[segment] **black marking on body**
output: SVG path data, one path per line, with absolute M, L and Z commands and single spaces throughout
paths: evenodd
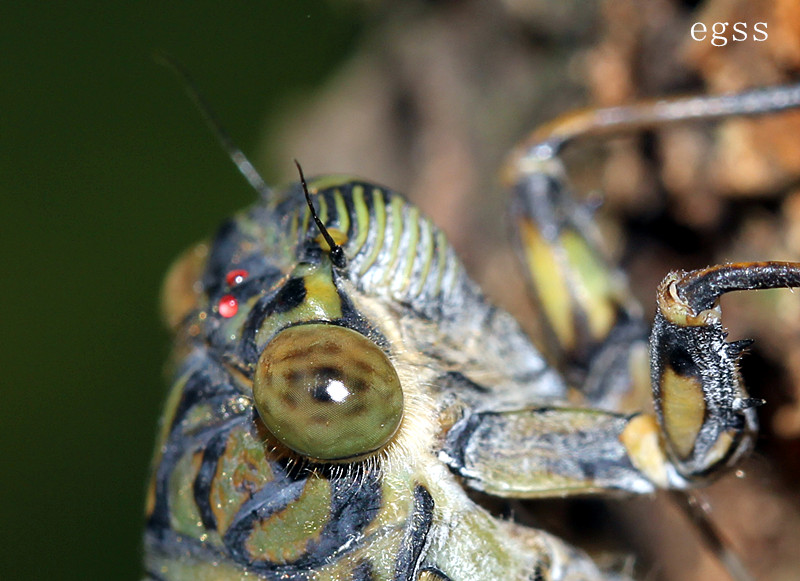
M 351 299 L 337 286 L 337 291 L 339 295 L 342 317 L 331 323 L 354 330 L 367 338 L 377 345 L 385 353 L 391 353 L 391 345 L 384 335 L 378 331 L 374 325 L 356 309 Z
M 683 376 L 696 376 L 698 373 L 697 367 L 692 357 L 686 348 L 680 345 L 670 345 L 666 356 L 670 367 L 676 374 Z
M 434 501 L 429 491 L 422 484 L 417 484 L 414 489 L 414 509 L 409 519 L 409 523 L 403 538 L 400 551 L 396 559 L 394 581 L 406 581 L 413 578 L 414 573 L 418 568 L 425 542 L 433 520 Z
M 162 457 L 161 462 L 157 469 L 155 489 L 156 487 L 154 507 L 146 522 L 146 529 L 154 535 L 159 541 L 163 540 L 166 534 L 170 529 L 171 525 L 170 520 L 170 511 L 168 503 L 168 477 L 175 462 L 170 463 L 165 470 L 165 460 L 169 459 L 165 453 Z
M 246 420 L 242 414 L 234 413 L 224 418 L 218 418 L 206 428 L 198 429 L 191 434 L 185 433 L 184 420 L 189 411 L 196 406 L 205 404 L 216 410 L 227 410 L 231 400 L 239 395 L 230 382 L 230 377 L 207 349 L 198 348 L 186 358 L 186 363 L 176 372 L 176 378 L 189 373 L 182 395 L 174 416 L 170 422 L 170 429 L 155 476 L 155 501 L 153 510 L 148 519 L 147 528 L 159 539 L 165 538 L 170 532 L 171 525 L 169 500 L 170 488 L 170 478 L 179 460 L 192 450 L 206 449 L 210 440 L 228 432 L 234 424 Z
M 172 508 L 169 504 L 170 490 L 170 479 L 177 464 L 184 455 L 200 450 L 207 450 L 210 442 L 217 438 L 227 439 L 228 434 L 234 425 L 244 419 L 240 416 L 236 416 L 220 425 L 216 425 L 192 435 L 188 436 L 179 429 L 174 430 L 167 442 L 156 473 L 156 495 L 154 508 L 147 522 L 147 528 L 153 534 L 155 538 L 163 541 L 171 535 L 176 534 L 171 531 L 171 521 L 170 517 Z M 198 508 L 202 515 L 203 507 L 198 504 Z M 214 521 L 212 513 L 211 520 Z
M 194 482 L 193 489 L 194 498 L 204 527 L 209 530 L 217 530 L 216 519 L 211 507 L 211 487 L 216 474 L 219 459 L 225 451 L 229 432 L 225 431 L 217 434 L 208 442 L 205 448 L 200 469 Z
M 306 483 L 304 479 L 294 480 L 278 474 L 274 480 L 268 483 L 255 493 L 248 501 L 244 503 L 224 534 L 223 541 L 235 561 L 246 566 L 253 560 L 246 547 L 247 540 L 255 524 L 260 520 L 268 519 L 274 514 L 282 511 L 295 502 L 301 497 Z
M 224 536 L 224 542 L 234 560 L 254 572 L 275 572 L 289 574 L 312 570 L 329 563 L 332 555 L 342 555 L 359 548 L 359 543 L 353 543 L 352 539 L 361 537 L 363 529 L 376 517 L 381 505 L 381 493 L 379 477 L 373 472 L 362 473 L 356 472 L 344 477 L 332 477 L 317 471 L 318 476 L 329 477 L 331 489 L 331 502 L 330 515 L 317 540 L 308 542 L 307 552 L 291 563 L 275 563 L 270 561 L 254 560 L 246 548 L 246 541 L 256 524 L 285 509 L 302 495 L 310 471 L 302 470 L 293 475 L 286 472 L 281 473 L 281 463 L 270 463 L 277 478 L 257 492 L 252 499 L 244 504 Z M 347 551 L 341 551 L 347 545 Z
M 453 389 L 458 391 L 467 390 L 474 391 L 481 394 L 490 393 L 491 390 L 485 386 L 474 382 L 461 372 L 455 371 L 448 371 L 437 379 L 435 383 L 445 389 Z
M 253 364 L 258 360 L 259 354 L 256 342 L 256 337 L 267 317 L 273 313 L 273 308 L 274 300 L 280 289 L 278 289 L 270 293 L 266 294 L 257 301 L 251 309 L 243 326 L 240 345 L 238 346 L 239 356 L 245 364 Z
M 375 581 L 375 574 L 374 569 L 372 565 L 369 561 L 363 561 L 359 563 L 353 571 L 353 573 L 351 581 Z
M 238 396 L 239 392 L 234 386 L 230 374 L 225 369 L 222 364 L 215 359 L 212 352 L 203 349 L 200 357 L 204 360 L 199 365 L 191 360 L 186 367 L 197 367 L 187 380 L 183 390 L 180 402 L 177 407 L 171 425 L 171 430 L 182 422 L 189 410 L 197 405 L 208 404 L 210 400 L 217 398 L 229 399 Z
M 306 289 L 304 280 L 300 278 L 291 278 L 282 287 L 270 295 L 266 295 L 255 304 L 249 314 L 243 329 L 242 338 L 239 348 L 240 356 L 245 363 L 255 363 L 260 355 L 256 345 L 256 337 L 265 320 L 272 314 L 286 312 L 297 306 L 306 299 Z M 335 321 L 305 321 L 304 323 L 320 322 L 334 324 L 356 330 L 386 350 L 388 343 L 374 328 L 355 308 L 352 302 L 337 285 L 337 292 L 339 297 L 342 314 L 342 318 Z M 334 274 L 334 284 L 337 278 Z
M 542 567 L 538 564 L 534 566 L 534 570 L 530 578 L 530 581 L 546 581 L 544 576 Z
M 477 429 L 482 425 L 482 414 L 473 414 L 465 418 L 460 420 L 453 425 L 447 434 L 443 450 L 451 460 L 447 463 L 453 471 L 460 474 L 460 470 L 464 468 L 466 461 L 464 456 L 467 445 Z
M 701 379 L 704 374 L 718 375 L 725 372 L 720 368 L 720 361 L 715 351 L 715 345 L 718 341 L 722 330 L 713 326 L 678 326 L 666 320 L 662 314 L 657 313 L 654 323 L 653 336 L 656 342 L 650 347 L 657 357 L 657 364 L 654 369 L 659 373 L 656 377 L 660 377 L 666 369 L 671 369 L 677 374 L 683 377 L 695 377 Z

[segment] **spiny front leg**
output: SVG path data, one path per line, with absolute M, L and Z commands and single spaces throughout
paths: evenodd
M 720 296 L 726 292 L 800 286 L 800 263 L 765 262 L 722 265 L 694 271 L 670 273 L 661 284 L 658 294 L 658 308 L 651 338 L 651 367 L 654 401 L 669 458 L 680 474 L 689 480 L 701 479 L 718 468 L 732 465 L 750 448 L 757 429 L 757 421 L 754 408 L 764 402 L 748 397 L 738 370 L 738 360 L 750 341 L 725 342 L 726 334 L 721 321 Z
M 800 287 L 800 263 L 769 262 L 723 265 L 686 273 L 670 273 L 659 288 L 658 311 L 651 338 L 651 369 L 656 416 L 646 413 L 625 415 L 595 410 L 548 407 L 511 410 L 486 410 L 466 415 L 450 429 L 441 456 L 471 487 L 499 496 L 528 498 L 609 492 L 648 493 L 660 488 L 688 489 L 734 463 L 750 448 L 758 426 L 753 408 L 763 402 L 748 397 L 738 371 L 738 359 L 750 341 L 726 342 L 719 302 L 720 295 L 731 291 L 791 287 Z

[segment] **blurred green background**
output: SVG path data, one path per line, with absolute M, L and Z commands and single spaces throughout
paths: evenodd
M 208 131 L 174 76 L 151 58 L 156 49 L 170 53 L 190 71 L 232 135 L 254 158 L 265 122 L 296 96 L 311 93 L 347 56 L 359 37 L 363 16 L 351 6 L 308 0 L 286 2 L 72 3 L 4 3 L 0 9 L 0 193 L 2 204 L 2 387 L 2 558 L 4 579 L 137 579 L 140 573 L 143 494 L 157 419 L 166 388 L 161 371 L 169 349 L 169 338 L 158 320 L 157 297 L 164 270 L 183 248 L 211 233 L 222 218 L 255 198 Z M 278 172 L 266 166 L 266 178 Z

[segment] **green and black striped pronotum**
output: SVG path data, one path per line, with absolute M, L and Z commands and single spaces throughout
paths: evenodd
M 583 552 L 545 532 L 490 514 L 468 489 L 503 498 L 535 498 L 607 493 L 646 494 L 660 488 L 688 488 L 735 464 L 749 448 L 756 432 L 755 400 L 747 396 L 736 366 L 744 344 L 725 342 L 718 297 L 727 291 L 800 285 L 800 265 L 791 263 L 738 264 L 670 275 L 658 291 L 659 310 L 647 358 L 649 332 L 619 270 L 603 260 L 584 210 L 570 198 L 557 154 L 575 138 L 699 117 L 762 113 L 799 105 L 800 87 L 787 87 L 734 96 L 661 102 L 575 115 L 538 133 L 511 156 L 508 175 L 520 257 L 559 371 L 548 365 L 511 316 L 488 302 L 467 275 L 441 232 L 400 194 L 351 177 L 322 177 L 275 192 L 257 184 L 259 202 L 224 224 L 211 242 L 194 246 L 174 265 L 164 283 L 164 317 L 174 333 L 173 383 L 162 421 L 147 500 L 146 575 L 150 580 L 425 581 L 532 580 L 622 580 L 626 575 L 598 568 Z M 629 407 L 651 389 L 646 376 L 651 375 L 656 414 Z

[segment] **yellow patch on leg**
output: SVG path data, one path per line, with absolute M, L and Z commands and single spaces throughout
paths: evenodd
M 528 269 L 542 305 L 549 322 L 559 342 L 564 349 L 570 349 L 575 345 L 576 339 L 572 316 L 572 308 L 569 289 L 560 264 L 552 246 L 544 239 L 536 228 L 528 220 L 523 220 L 520 224 L 520 228 Z
M 625 448 L 633 465 L 658 487 L 664 488 L 668 487 L 667 460 L 660 444 L 660 429 L 656 418 L 649 414 L 642 414 L 632 418 L 620 436 L 620 440 Z
M 697 437 L 704 421 L 706 406 L 700 380 L 693 377 L 681 376 L 670 369 L 666 369 L 661 378 L 661 387 L 662 407 L 665 431 L 671 446 L 680 459 L 686 459 L 692 452 Z

